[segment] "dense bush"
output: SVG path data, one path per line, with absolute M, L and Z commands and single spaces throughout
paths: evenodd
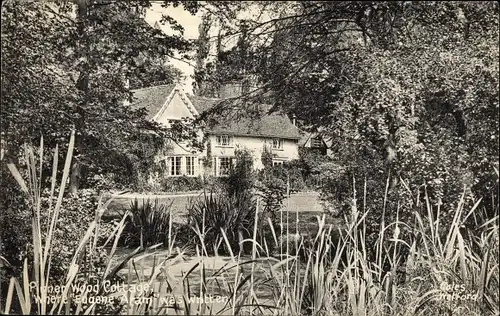
M 202 190 L 204 186 L 204 180 L 200 177 L 193 177 L 184 176 L 180 177 L 166 177 L 161 180 L 161 190 L 164 192 L 174 192 L 195 191 Z
M 171 226 L 171 222 L 172 202 L 166 203 L 160 203 L 158 199 L 155 199 L 153 203 L 150 199 L 144 200 L 140 203 L 137 198 L 133 200 L 128 210 L 129 214 L 125 222 L 126 226 L 122 234 L 122 241 L 128 246 L 138 246 L 145 247 L 161 243 L 168 246 Z
M 95 219 L 98 203 L 98 197 L 95 190 L 91 189 L 81 189 L 76 196 L 66 196 L 63 200 L 53 239 L 52 249 L 54 257 L 59 259 L 52 263 L 53 275 L 63 277 L 69 266 L 79 242 L 83 237 L 91 222 Z M 93 258 L 92 266 L 85 267 L 84 269 L 100 269 L 104 264 L 105 250 L 101 249 L 99 256 L 101 258 Z M 50 190 L 45 190 L 42 196 L 42 210 L 48 210 L 50 201 Z M 47 228 L 49 224 L 47 219 L 49 214 L 46 213 L 42 215 L 44 227 Z M 107 236 L 103 235 L 107 232 L 104 229 L 99 237 L 103 241 Z
M 162 187 L 161 182 L 162 178 L 158 172 L 138 172 L 136 182 L 134 186 L 134 190 L 138 192 L 148 192 L 157 193 L 162 191 Z
M 200 250 L 204 247 L 208 254 L 213 254 L 217 251 L 219 254 L 226 255 L 231 254 L 223 237 L 224 233 L 233 253 L 237 253 L 240 251 L 247 252 L 251 249 L 251 245 L 246 244 L 242 246 L 240 242 L 245 239 L 252 237 L 256 210 L 256 204 L 249 192 L 244 192 L 229 196 L 221 192 L 217 193 L 211 192 L 208 194 L 204 194 L 203 199 L 197 200 L 188 207 L 188 221 L 187 225 L 192 229 L 192 234 L 191 241 L 200 246 Z
M 281 209 L 286 193 L 287 188 L 286 184 L 282 179 L 275 177 L 266 177 L 263 181 L 259 182 L 259 191 L 262 202 L 263 208 L 264 213 L 270 215 L 273 224 L 276 224 L 276 216 L 277 212 Z
M 264 218 L 270 217 L 274 229 L 278 229 L 277 214 L 282 207 L 286 194 L 304 190 L 306 187 L 302 176 L 300 164 L 294 161 L 282 164 L 273 166 L 271 164 L 267 163 L 263 169 L 258 171 L 258 175 L 257 188 L 262 202 Z
M 188 206 L 188 225 L 194 234 L 190 240 L 203 247 L 208 253 L 212 254 L 217 250 L 222 254 L 230 254 L 222 234 L 225 234 L 232 252 L 248 251 L 247 245 L 240 246 L 240 242 L 244 239 L 252 237 L 256 210 L 256 202 L 254 198 L 255 182 L 256 178 L 253 169 L 253 160 L 251 154 L 245 150 L 236 150 L 236 163 L 230 171 L 227 177 L 219 179 L 219 184 L 214 186 L 209 193 L 204 193 L 203 198 L 195 201 Z
M 32 253 L 33 242 L 32 227 L 32 207 L 27 197 L 19 189 L 18 185 L 8 171 L 2 165 L 2 185 L 0 191 L 0 202 L 3 210 L 0 215 L 1 237 L 0 252 L 14 269 L 2 277 L 7 276 L 12 273 L 18 273 L 22 267 L 22 261 Z M 54 236 L 52 242 L 52 256 L 57 259 L 51 264 L 51 279 L 60 280 L 64 277 L 79 242 L 85 233 L 91 221 L 95 219 L 97 207 L 97 195 L 95 190 L 86 189 L 79 192 L 78 196 L 67 196 L 63 198 L 58 220 L 55 224 Z M 54 206 L 55 201 L 50 201 L 50 189 L 43 189 L 41 196 L 41 212 L 40 216 L 43 235 L 44 238 L 50 224 L 48 211 L 50 202 Z M 92 267 L 86 267 L 86 269 L 98 269 L 103 262 L 97 258 Z M 104 231 L 102 237 L 104 238 Z
M 223 188 L 229 196 L 238 195 L 242 192 L 246 192 L 253 191 L 255 187 L 256 175 L 253 169 L 253 157 L 249 150 L 245 149 L 236 149 L 235 152 L 235 159 L 236 163 L 231 169 L 227 177 L 223 177 L 219 179 L 220 183 L 225 187 Z M 242 195 L 240 196 L 246 197 L 246 195 Z
M 15 270 L 20 267 L 23 259 L 26 255 L 28 246 L 32 243 L 31 226 L 31 214 L 27 200 L 26 200 L 13 177 L 12 177 L 4 164 L 2 164 L 0 171 L 1 186 L 0 187 L 0 245 L 0 253 L 9 263 Z M 2 270 L 1 278 L 3 279 L 11 276 L 17 271 Z

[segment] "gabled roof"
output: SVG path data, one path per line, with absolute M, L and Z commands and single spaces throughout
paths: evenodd
M 233 121 L 220 123 L 213 127 L 208 132 L 212 134 L 222 134 L 242 136 L 273 137 L 288 139 L 300 139 L 300 135 L 296 127 L 290 122 L 289 118 L 284 115 L 278 114 L 267 114 L 257 119 L 243 118 Z
M 239 117 L 236 119 L 230 119 L 222 116 L 218 117 L 219 123 L 206 131 L 210 134 L 222 134 L 244 136 L 271 137 L 290 139 L 300 139 L 301 137 L 298 129 L 291 122 L 287 116 L 279 113 L 273 113 L 271 114 L 264 114 L 258 118 L 244 117 Z M 195 106 L 201 114 L 219 103 L 224 101 L 224 99 L 199 97 L 198 95 L 190 98 Z M 269 110 L 271 106 L 265 105 L 260 105 L 263 112 Z
M 133 95 L 132 106 L 134 109 L 145 108 L 147 111 L 147 118 L 150 119 L 155 120 L 163 114 L 175 94 L 174 92 L 178 90 L 181 98 L 188 110 L 195 116 L 199 115 L 199 113 L 190 100 L 179 85 L 173 84 L 168 85 L 161 85 L 133 90 L 132 91 Z
M 200 113 L 206 112 L 207 111 L 222 100 L 217 98 L 211 98 L 196 96 L 190 96 L 191 101 L 194 106 L 198 111 Z
M 157 115 L 167 100 L 172 93 L 176 85 L 174 84 L 170 84 L 168 85 L 162 85 L 132 90 L 133 98 L 131 104 L 134 109 L 146 108 L 147 112 L 147 118 L 152 119 Z
M 288 139 L 300 139 L 301 137 L 298 130 L 286 115 L 275 113 L 271 114 L 265 114 L 258 118 L 251 118 L 241 117 L 237 119 L 233 119 L 225 118 L 221 116 L 216 125 L 209 128 L 206 132 L 210 134 L 222 134 L 243 136 L 266 137 L 274 137 Z M 147 88 L 139 89 L 132 91 L 134 96 L 132 103 L 132 108 L 145 108 L 148 112 L 148 118 L 153 119 L 160 111 L 169 99 L 176 86 L 177 85 L 162 85 Z M 196 110 L 200 114 L 209 110 L 224 99 L 198 97 L 200 96 L 189 96 L 188 101 Z M 262 107 L 267 109 L 266 105 Z

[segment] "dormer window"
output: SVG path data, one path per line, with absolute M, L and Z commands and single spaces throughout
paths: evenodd
M 216 142 L 217 146 L 231 147 L 233 142 L 232 139 L 232 137 L 227 135 L 217 135 L 216 138 Z
M 277 150 L 282 150 L 283 148 L 283 141 L 284 140 L 280 139 L 277 138 L 272 140 L 272 149 Z

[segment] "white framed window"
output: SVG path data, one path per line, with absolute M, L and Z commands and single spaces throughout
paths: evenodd
M 186 175 L 193 176 L 195 175 L 195 157 L 186 157 Z
M 232 142 L 232 137 L 228 135 L 217 135 L 216 138 L 216 142 L 217 146 L 228 146 L 226 147 L 232 146 L 233 140 Z
M 283 165 L 283 161 L 281 160 L 273 160 L 272 164 L 274 168 L 276 166 L 281 166 Z
M 276 149 L 281 150 L 283 149 L 283 141 L 284 140 L 280 139 L 277 138 L 272 140 L 272 149 Z
M 229 175 L 229 171 L 231 170 L 232 166 L 233 158 L 229 157 L 220 157 L 219 160 L 219 176 L 225 176 Z
M 167 162 L 169 170 L 169 175 L 172 176 L 179 176 L 181 175 L 181 171 L 182 161 L 180 156 L 175 156 L 177 157 L 169 157 L 167 158 Z
M 324 147 L 323 146 L 323 142 L 321 137 L 319 136 L 317 136 L 311 139 L 311 147 L 318 148 Z

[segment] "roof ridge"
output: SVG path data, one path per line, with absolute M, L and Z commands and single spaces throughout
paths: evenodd
M 137 88 L 139 89 L 135 89 L 129 90 L 133 92 L 139 91 L 151 89 L 161 87 L 165 87 L 178 85 L 175 83 L 170 83 L 172 84 L 167 84 L 155 85 L 147 87 Z
M 208 97 L 202 96 L 192 95 L 191 97 L 197 98 L 199 99 L 214 100 L 225 100 L 220 98 L 214 97 Z

